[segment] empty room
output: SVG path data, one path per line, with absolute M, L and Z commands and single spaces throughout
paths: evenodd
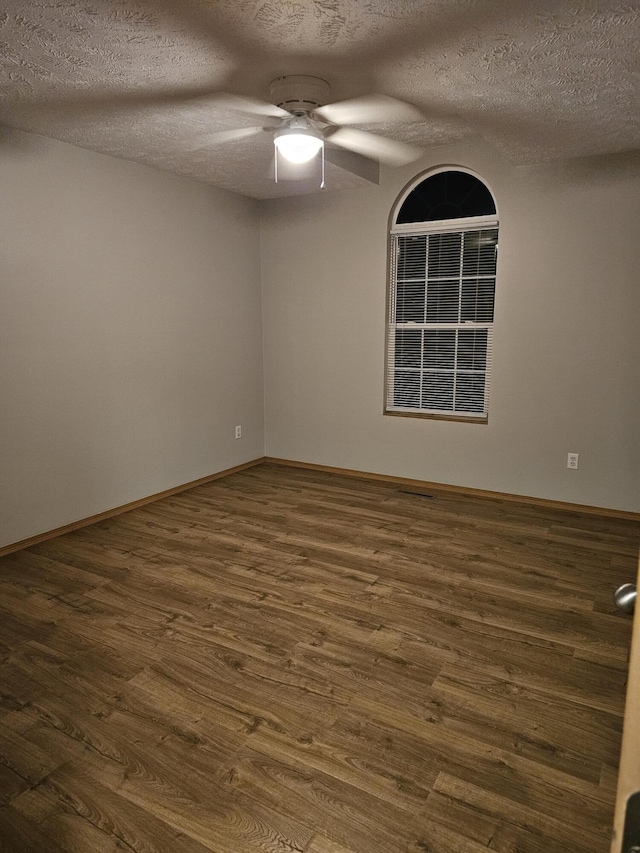
M 639 4 L 620 0 L 386 0 L 0 0 L 0 852 L 15 853 L 620 853 L 640 849 L 640 627 L 633 630 L 640 532 L 640 167 Z

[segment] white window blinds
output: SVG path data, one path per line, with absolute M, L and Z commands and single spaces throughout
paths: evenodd
M 387 391 L 386 410 L 390 412 L 431 414 L 478 419 L 487 419 L 490 382 L 498 230 L 496 222 L 482 227 L 469 227 L 446 230 L 406 230 L 392 235 L 391 270 L 387 363 Z

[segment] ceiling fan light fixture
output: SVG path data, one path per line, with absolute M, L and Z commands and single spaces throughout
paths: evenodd
M 274 143 L 277 150 L 285 159 L 294 164 L 300 164 L 308 162 L 323 148 L 324 142 L 322 135 L 318 130 L 314 129 L 306 119 L 293 119 L 286 127 L 277 132 L 274 138 Z

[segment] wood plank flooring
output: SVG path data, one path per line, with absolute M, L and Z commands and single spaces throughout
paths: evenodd
M 4 853 L 407 853 L 560 853 L 605 853 L 609 849 L 631 621 L 612 608 L 612 590 L 635 576 L 640 529 L 637 523 L 436 492 L 427 498 L 386 483 L 265 464 L 0 559 L 0 850 Z

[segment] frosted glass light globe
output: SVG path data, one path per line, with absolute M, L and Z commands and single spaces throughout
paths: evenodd
M 317 131 L 294 128 L 286 128 L 275 136 L 274 143 L 279 153 L 287 160 L 292 163 L 299 164 L 310 161 L 320 150 L 323 146 L 323 139 Z

